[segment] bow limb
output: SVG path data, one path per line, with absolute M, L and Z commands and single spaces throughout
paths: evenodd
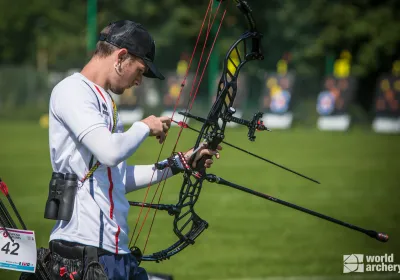
M 148 261 L 154 261 L 158 262 L 167 259 L 181 251 L 188 246 L 194 244 L 196 238 L 208 227 L 208 223 L 197 215 L 194 210 L 194 206 L 199 196 L 202 186 L 203 179 L 197 180 L 194 182 L 188 173 L 184 173 L 185 178 L 180 192 L 179 201 L 176 205 L 152 204 L 144 204 L 136 202 L 129 202 L 133 206 L 138 206 L 158 209 L 159 210 L 166 210 L 169 214 L 174 216 L 173 226 L 174 232 L 177 236 L 179 238 L 177 242 L 167 248 L 151 254 L 141 256 L 139 260 Z
M 247 62 L 254 60 L 262 60 L 264 57 L 260 50 L 262 34 L 256 31 L 245 31 L 240 37 L 231 47 L 225 57 L 224 61 L 222 74 L 218 85 L 218 89 L 215 101 L 201 129 L 195 145 L 195 149 L 199 146 L 203 138 L 210 149 L 216 149 L 219 144 L 224 140 L 224 133 L 227 122 L 232 121 L 233 118 L 244 123 L 249 123 L 248 121 L 239 119 L 233 117 L 234 112 L 233 107 L 237 92 L 237 82 L 240 71 Z M 259 127 L 252 125 L 249 129 L 249 139 L 253 141 L 255 139 L 254 132 Z M 203 166 L 206 159 L 210 158 L 210 156 L 206 156 L 199 162 L 199 166 Z M 253 121 L 256 126 L 262 115 L 258 114 Z M 231 58 L 234 56 L 238 59 L 238 64 Z M 229 63 L 232 67 L 227 67 Z

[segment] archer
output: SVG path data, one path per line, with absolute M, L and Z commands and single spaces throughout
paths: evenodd
M 138 263 L 128 247 L 128 227 L 127 218 L 129 207 L 125 194 L 158 182 L 187 169 L 194 168 L 203 156 L 219 156 L 220 145 L 214 150 L 203 147 L 195 151 L 191 150 L 184 153 L 178 153 L 156 164 L 130 166 L 125 162 L 138 148 L 148 136 L 155 136 L 160 144 L 164 142 L 171 123 L 170 118 L 150 116 L 133 124 L 125 133 L 118 116 L 117 108 L 109 92 L 120 95 L 128 88 L 141 85 L 143 77 L 165 79 L 154 64 L 155 52 L 155 44 L 150 34 L 139 24 L 126 20 L 112 23 L 102 30 L 93 56 L 83 70 L 68 77 L 55 86 L 50 97 L 49 128 L 50 151 L 53 174 L 48 200 L 44 217 L 57 220 L 51 233 L 49 247 L 51 251 L 51 259 L 48 265 L 54 279 L 63 279 L 68 276 L 77 279 L 147 279 L 147 273 Z M 204 163 L 204 168 L 209 168 L 213 162 L 209 157 Z M 163 170 L 159 170 L 155 167 L 160 166 Z

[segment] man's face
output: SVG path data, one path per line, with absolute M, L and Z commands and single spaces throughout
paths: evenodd
M 143 73 L 146 73 L 147 68 L 142 59 L 130 57 L 121 62 L 121 67 L 119 68 L 119 72 L 115 79 L 114 83 L 111 84 L 110 88 L 113 93 L 120 95 L 127 89 L 133 86 L 138 86 L 142 83 Z

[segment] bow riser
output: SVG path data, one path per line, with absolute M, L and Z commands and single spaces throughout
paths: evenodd
M 200 131 L 199 136 L 196 142 L 195 148 L 199 147 L 200 143 L 204 139 L 207 143 L 208 148 L 215 150 L 224 138 L 224 132 L 227 124 L 232 118 L 232 113 L 231 108 L 233 108 L 234 103 L 237 93 L 237 82 L 240 71 L 247 62 L 254 60 L 261 60 L 265 59 L 260 50 L 262 34 L 256 31 L 252 32 L 244 32 L 241 36 L 231 47 L 225 57 L 223 65 L 223 73 L 219 81 L 216 99 L 211 109 L 207 118 Z M 210 156 L 205 156 L 199 161 L 198 166 L 204 166 L 205 161 L 210 158 Z M 232 57 L 232 56 L 236 57 L 239 61 L 237 65 Z M 247 46 L 251 43 L 251 47 Z M 233 72 L 229 68 L 233 68 Z M 229 63 L 231 67 L 228 66 Z

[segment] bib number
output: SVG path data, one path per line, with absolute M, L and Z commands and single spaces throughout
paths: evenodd
M 34 273 L 36 268 L 37 256 L 36 243 L 35 239 L 35 235 L 33 231 L 25 230 L 11 229 L 7 228 L 7 232 L 4 228 L 0 228 L 0 268 L 5 269 L 26 272 L 30 272 Z

